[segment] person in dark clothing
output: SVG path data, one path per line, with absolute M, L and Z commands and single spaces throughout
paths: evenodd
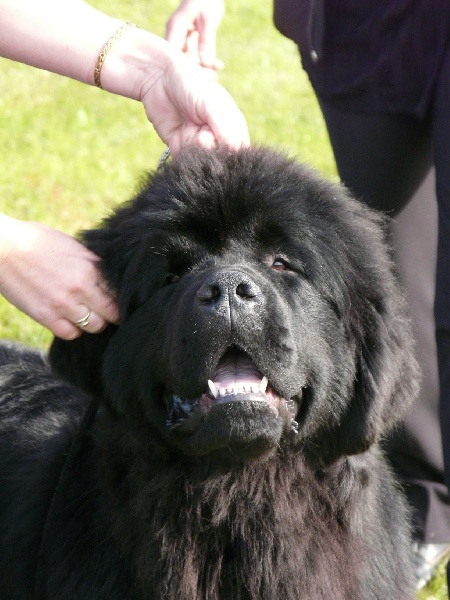
M 282 0 L 274 0 L 274 21 L 278 30 L 297 44 L 302 62 L 317 96 L 326 122 L 340 178 L 360 200 L 393 216 L 392 234 L 400 274 L 409 294 L 418 343 L 418 354 L 424 373 L 421 397 L 401 431 L 387 441 L 387 451 L 411 504 L 418 548 L 418 588 L 428 579 L 436 562 L 450 552 L 450 501 L 445 482 L 450 482 L 450 102 L 450 3 L 445 0 Z M 215 53 L 215 31 L 223 5 L 222 0 L 184 0 L 168 22 L 167 39 L 181 48 L 197 55 L 198 62 L 207 68 L 218 68 Z M 195 47 L 188 41 L 195 36 Z
M 440 412 L 442 437 L 448 484 L 450 477 L 450 383 L 446 355 L 450 346 L 450 181 L 448 167 L 450 156 L 450 53 L 450 4 L 444 0 L 367 0 L 363 3 L 349 0 L 275 0 L 274 21 L 279 30 L 298 44 L 303 64 L 318 98 L 326 122 L 340 178 L 361 200 L 393 217 L 408 209 L 408 205 L 421 184 L 435 166 L 439 221 L 434 322 L 424 303 L 417 303 L 426 293 L 434 260 L 429 260 L 428 271 L 416 272 L 416 280 L 404 280 L 409 292 L 417 330 L 423 332 L 418 338 L 418 350 L 425 376 L 420 401 L 410 415 L 401 433 L 388 440 L 387 446 L 392 463 L 402 482 L 413 509 L 416 536 L 423 552 L 434 552 L 437 558 L 447 550 L 450 539 L 450 503 L 444 481 L 444 470 L 438 424 L 438 394 L 433 381 L 436 377 L 434 340 L 425 334 L 435 330 L 440 369 Z M 426 232 L 424 220 L 406 230 L 407 237 L 420 255 Z M 411 255 L 399 259 L 401 273 L 405 275 L 412 261 Z M 430 209 L 422 205 L 423 218 L 430 218 Z

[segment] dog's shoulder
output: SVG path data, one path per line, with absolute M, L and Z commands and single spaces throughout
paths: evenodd
M 63 381 L 52 372 L 46 358 L 46 354 L 42 351 L 3 340 L 0 344 L 0 430 L 8 429 L 12 426 L 28 425 L 28 427 L 44 418 L 44 412 L 50 413 L 48 427 L 42 427 L 42 435 L 50 436 L 53 429 L 66 422 L 78 422 L 82 417 L 89 402 L 89 398 L 72 386 Z
M 48 468 L 50 462 L 67 448 L 76 432 L 89 404 L 89 397 L 63 381 L 52 373 L 43 352 L 25 347 L 9 342 L 1 342 L 0 347 L 0 449 L 2 456 L 0 475 L 8 477 L 9 470 L 15 473 L 16 480 L 20 479 L 22 470 L 24 476 L 31 471 Z

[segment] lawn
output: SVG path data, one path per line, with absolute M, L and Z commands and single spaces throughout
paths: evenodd
M 0 172 L 0 210 L 18 218 L 39 221 L 71 233 L 95 224 L 115 205 L 131 196 L 141 175 L 155 168 L 164 146 L 146 120 L 143 109 L 139 104 L 49 73 L 0 59 L 0 148 L 2 168 Z M 218 55 L 226 63 L 219 79 L 234 96 L 247 118 L 253 143 L 274 146 L 313 165 L 328 177 L 336 178 L 335 167 L 321 115 L 306 76 L 302 71 L 296 47 L 276 32 L 271 21 L 271 3 L 254 0 L 228 0 L 226 14 L 218 39 Z M 174 0 L 93 0 L 92 5 L 164 36 L 165 20 L 178 3 Z M 49 333 L 0 298 L 0 336 L 45 348 L 51 339 Z M 443 573 L 418 597 L 422 600 L 442 600 L 447 597 Z

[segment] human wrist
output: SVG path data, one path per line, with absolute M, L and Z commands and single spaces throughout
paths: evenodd
M 23 221 L 4 214 L 0 212 L 0 267 L 10 260 L 12 252 L 17 250 L 24 251 L 30 250 L 36 242 L 37 235 L 35 229 L 34 224 L 27 221 Z
M 17 255 L 17 247 L 25 246 L 25 250 L 29 244 L 28 237 L 22 226 L 24 222 L 0 213 L 0 294 L 6 296 L 5 287 L 14 275 L 16 267 Z
M 140 101 L 146 91 L 162 74 L 169 65 L 175 54 L 182 54 L 172 48 L 170 44 L 158 36 L 137 27 L 129 27 L 112 45 L 102 63 L 100 76 L 101 82 L 101 87 L 109 92 Z M 94 72 L 99 57 L 96 57 L 92 67 L 92 77 L 90 83 L 94 83 Z M 110 41 L 106 40 L 105 45 Z
M 101 73 L 103 66 L 105 60 L 108 54 L 111 50 L 115 43 L 125 34 L 127 30 L 133 27 L 137 26 L 131 22 L 127 22 L 122 25 L 116 31 L 109 39 L 104 46 L 97 59 L 94 69 L 94 82 L 97 87 L 103 89 L 101 81 Z
M 14 232 L 17 228 L 15 226 L 16 220 L 0 212 L 0 268 L 6 261 L 12 250 L 14 246 Z

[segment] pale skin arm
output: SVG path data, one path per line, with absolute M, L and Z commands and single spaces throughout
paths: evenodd
M 228 93 L 199 67 L 164 40 L 138 28 L 129 28 L 113 46 L 105 59 L 101 73 L 101 83 L 105 90 L 142 102 L 148 117 L 160 137 L 169 147 L 173 156 L 189 144 L 212 147 L 219 143 L 233 149 L 249 143 L 245 119 Z M 23 222 L 0 215 L 0 292 L 15 305 L 61 338 L 73 339 L 82 333 L 74 323 L 92 310 L 89 324 L 84 330 L 92 333 L 101 331 L 108 322 L 118 322 L 117 305 L 108 292 L 97 267 L 98 258 L 72 237 L 39 224 Z M 123 23 L 98 11 L 81 0 L 0 0 L 0 56 L 21 62 L 75 79 L 88 84 L 94 85 L 94 68 L 99 54 L 108 40 Z
M 147 115 L 161 138 L 175 155 L 187 144 L 210 146 L 221 144 L 233 149 L 249 143 L 248 132 L 245 119 L 228 93 L 201 69 L 186 58 L 181 51 L 157 36 L 138 28 L 130 28 L 113 46 L 106 58 L 101 73 L 102 86 L 105 90 L 142 102 Z M 94 69 L 97 57 L 108 40 L 123 23 L 98 11 L 81 0 L 0 0 L 0 55 L 82 81 L 94 85 Z

